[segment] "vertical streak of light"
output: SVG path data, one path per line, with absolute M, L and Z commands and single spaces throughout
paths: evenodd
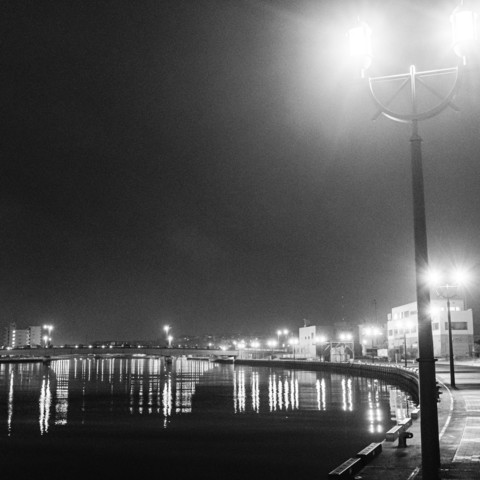
M 299 408 L 299 393 L 298 380 L 295 376 L 291 378 L 290 392 L 290 399 L 292 407 L 292 411 Z
M 234 406 L 235 404 L 234 413 L 241 413 L 245 411 L 245 371 L 242 369 L 238 370 L 235 370 L 234 381 Z
M 289 384 L 288 379 L 285 379 L 284 382 L 284 398 L 285 410 L 288 410 L 289 408 L 290 403 L 289 400 Z
M 169 371 L 164 387 L 163 396 L 163 400 L 164 428 L 168 427 L 168 419 L 171 415 L 172 411 L 172 381 L 171 374 Z
M 12 426 L 13 411 L 14 401 L 14 372 L 13 367 L 10 371 L 9 385 L 8 402 L 8 407 L 7 426 L 8 436 L 12 435 L 11 434 Z
M 41 435 L 48 432 L 49 426 L 50 410 L 51 402 L 50 379 L 48 370 L 44 375 L 41 388 L 41 392 L 39 402 L 40 412 L 39 419 L 40 427 L 40 431 Z
M 251 382 L 252 392 L 252 406 L 253 410 L 257 413 L 259 413 L 260 407 L 259 383 L 259 379 L 258 372 L 252 372 Z
M 238 395 L 237 386 L 237 370 L 234 370 L 233 375 L 233 396 L 234 412 L 236 415 L 237 411 L 237 399 Z
M 153 358 L 149 360 L 148 367 L 148 393 L 147 400 L 148 414 L 152 414 L 153 396 L 153 385 L 155 380 L 156 374 L 155 368 L 156 364 L 155 365 L 155 361 Z
M 273 379 L 273 375 L 269 373 L 268 380 L 268 388 L 269 408 L 270 412 L 274 411 L 276 406 L 275 404 L 276 400 L 274 397 L 274 393 L 273 386 L 274 384 Z
M 279 410 L 282 410 L 283 408 L 283 383 L 281 379 L 279 379 L 277 385 L 277 396 L 278 400 Z
M 347 382 L 347 393 L 348 409 L 349 411 L 353 411 L 353 383 L 351 378 L 349 378 Z
M 140 414 L 143 414 L 144 392 L 144 376 L 143 378 L 144 372 L 144 360 L 143 358 L 139 360 L 138 367 L 138 406 L 139 404 L 138 410 Z
M 156 392 L 157 400 L 157 413 L 160 413 L 161 409 L 161 391 L 162 385 L 161 364 L 157 362 L 159 374 L 158 375 Z M 158 358 L 158 362 L 160 361 Z
M 132 415 L 134 412 L 134 403 L 135 405 L 134 396 L 134 388 L 135 386 L 133 380 L 130 381 L 129 396 L 129 410 Z
M 55 416 L 55 425 L 67 425 L 68 409 L 69 380 L 70 364 L 70 359 L 65 359 L 63 360 L 58 360 L 53 363 L 52 370 L 55 372 L 57 384 L 56 393 Z

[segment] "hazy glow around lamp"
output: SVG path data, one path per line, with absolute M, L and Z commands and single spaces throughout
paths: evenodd
M 466 64 L 466 59 L 473 48 L 478 37 L 477 28 L 477 13 L 466 6 L 462 0 L 461 4 L 453 11 L 450 17 L 450 21 L 452 26 L 453 48 L 456 55 L 463 59 L 463 63 Z
M 355 26 L 352 27 L 348 32 L 350 54 L 355 60 L 361 72 L 362 79 L 364 76 L 366 70 L 371 66 L 373 55 L 372 56 L 371 28 L 364 22 L 358 20 Z

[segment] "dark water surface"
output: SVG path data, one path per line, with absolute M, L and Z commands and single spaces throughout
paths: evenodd
M 387 429 L 405 416 L 410 407 L 406 393 L 377 380 L 326 373 L 273 368 L 220 365 L 201 360 L 176 359 L 172 365 L 165 365 L 164 359 L 140 357 L 131 359 L 109 358 L 74 358 L 56 361 L 49 367 L 38 364 L 0 364 L 0 466 L 2 473 L 13 473 L 17 479 L 33 475 L 37 478 L 132 478 L 138 475 L 160 478 L 284 479 L 325 478 L 328 472 L 371 442 L 383 440 Z

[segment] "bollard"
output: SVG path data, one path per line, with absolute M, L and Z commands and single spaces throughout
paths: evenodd
M 398 448 L 405 448 L 407 447 L 407 443 L 406 442 L 407 438 L 411 438 L 413 437 L 413 433 L 411 432 L 402 432 L 399 434 L 398 441 Z

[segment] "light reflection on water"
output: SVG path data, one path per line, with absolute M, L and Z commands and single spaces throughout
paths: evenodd
M 167 429 L 177 416 L 201 414 L 205 407 L 210 414 L 218 412 L 240 415 L 256 414 L 271 415 L 300 411 L 321 412 L 336 411 L 353 412 L 359 410 L 364 416 L 364 430 L 376 435 L 390 428 L 390 422 L 405 419 L 411 406 L 404 392 L 377 380 L 316 372 L 223 365 L 197 360 L 188 360 L 184 357 L 175 359 L 172 365 L 166 365 L 163 359 L 141 357 L 129 359 L 88 357 L 56 360 L 48 367 L 38 364 L 0 364 L 0 404 L 5 403 L 7 408 L 0 410 L 6 412 L 6 435 L 15 436 L 16 425 L 32 423 L 32 413 L 35 409 L 32 399 L 36 396 L 39 435 L 51 434 L 53 428 L 67 428 L 72 421 L 87 425 L 108 413 L 115 416 L 159 416 L 163 427 Z M 197 391 L 208 392 L 208 402 L 198 395 Z M 229 407 L 223 401 L 229 396 L 232 402 Z

